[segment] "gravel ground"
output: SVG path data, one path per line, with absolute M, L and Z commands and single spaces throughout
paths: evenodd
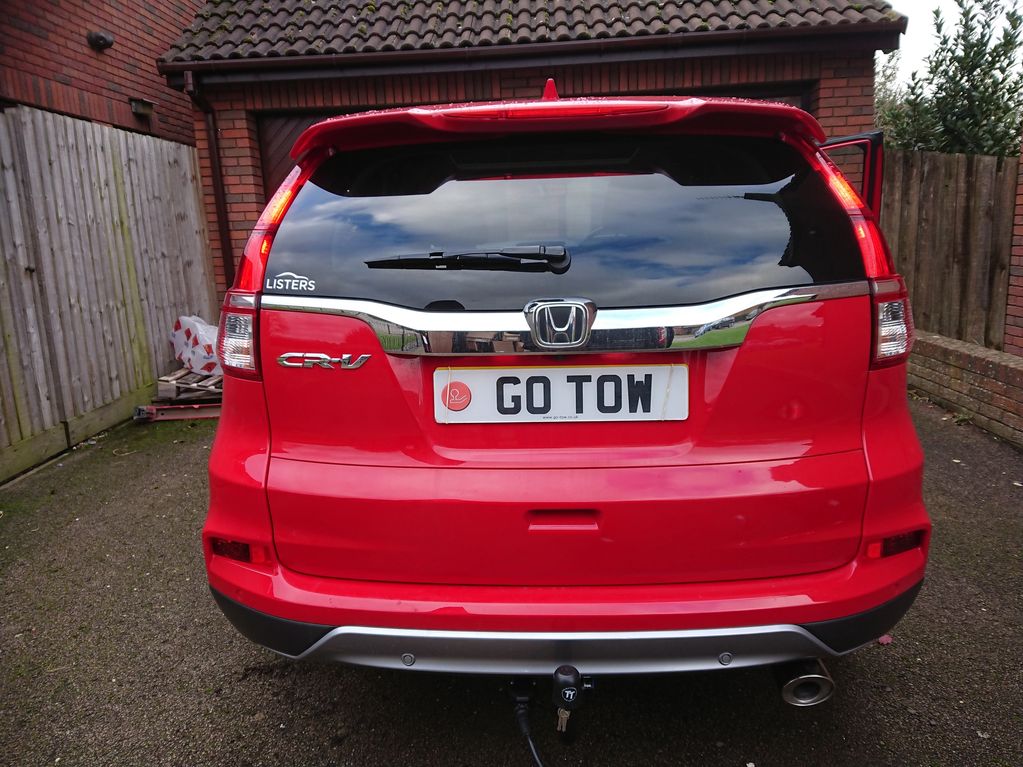
M 211 423 L 163 424 L 118 429 L 0 491 L 0 765 L 529 765 L 507 698 L 493 680 L 289 663 L 241 639 L 220 615 L 207 591 L 198 542 L 206 495 L 204 467 L 213 434 Z M 599 691 L 579 717 L 579 739 L 570 746 L 556 740 L 550 707 L 537 705 L 531 721 L 548 765 L 945 765 L 1018 765 L 1023 763 L 1023 565 L 1023 454 L 919 400 L 912 406 L 928 459 L 925 494 L 936 527 L 928 580 L 915 606 L 887 646 L 875 645 L 830 665 L 839 690 L 829 703 L 806 711 L 782 705 L 767 670 L 739 670 L 677 676 L 599 680 Z

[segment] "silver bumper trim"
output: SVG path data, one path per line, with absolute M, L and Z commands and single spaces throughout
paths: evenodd
M 806 657 L 831 656 L 838 654 L 797 624 L 763 626 L 700 630 L 632 632 L 489 632 L 421 630 L 347 626 L 334 629 L 297 658 L 340 662 L 381 668 L 472 674 L 547 675 L 564 662 L 576 666 L 584 674 L 616 674 L 681 672 L 767 665 Z

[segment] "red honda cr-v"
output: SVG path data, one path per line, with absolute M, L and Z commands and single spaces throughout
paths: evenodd
M 922 457 L 906 406 L 905 371 L 913 334 L 906 292 L 875 221 L 882 152 L 872 135 L 839 142 L 864 148 L 862 198 L 826 155 L 821 128 L 809 114 L 787 105 L 720 99 L 645 97 L 521 102 L 400 109 L 328 119 L 306 130 L 292 150 L 298 165 L 268 204 L 251 236 L 221 317 L 220 356 L 226 373 L 223 412 L 210 463 L 211 500 L 203 540 L 210 585 L 223 611 L 244 635 L 284 655 L 401 669 L 542 675 L 567 662 L 584 674 L 676 671 L 773 664 L 847 653 L 886 632 L 909 608 L 923 580 L 930 527 L 921 498 Z M 828 696 L 825 671 L 789 688 L 789 702 L 810 705 Z

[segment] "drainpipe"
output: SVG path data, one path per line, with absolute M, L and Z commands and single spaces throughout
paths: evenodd
M 215 112 L 207 99 L 200 93 L 198 81 L 191 70 L 184 72 L 184 91 L 191 99 L 193 103 L 204 115 L 210 157 L 215 207 L 221 251 L 221 257 L 226 285 L 230 289 L 235 277 L 235 265 L 231 240 L 220 155 L 217 124 Z

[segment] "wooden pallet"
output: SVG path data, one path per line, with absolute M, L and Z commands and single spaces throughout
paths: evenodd
M 186 368 L 182 368 L 174 373 L 160 377 L 157 382 L 157 392 L 155 401 L 180 403 L 192 402 L 219 401 L 222 397 L 223 375 L 213 376 L 195 373 Z
M 137 423 L 172 420 L 185 420 L 214 419 L 219 418 L 221 407 L 219 402 L 213 403 L 175 404 L 166 404 L 137 406 L 134 411 L 133 420 Z

